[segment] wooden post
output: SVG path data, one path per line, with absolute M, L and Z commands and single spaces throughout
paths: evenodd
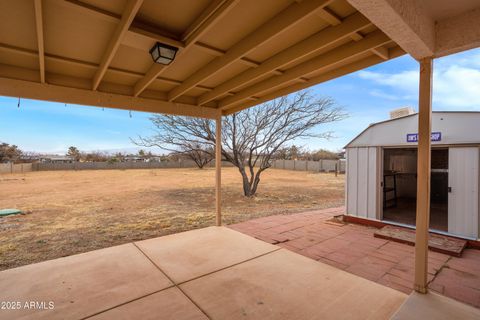
M 216 133 L 215 156 L 215 166 L 216 172 L 215 170 L 216 182 L 216 226 L 221 226 L 222 223 L 221 218 L 221 157 L 221 146 L 222 136 L 221 134 L 222 118 L 221 114 L 216 120 Z
M 427 293 L 428 247 L 430 204 L 430 180 L 431 158 L 431 112 L 432 90 L 432 58 L 425 58 L 420 61 L 419 103 L 418 124 L 418 146 L 417 169 L 417 192 L 416 215 L 415 263 L 415 278 L 414 289 L 420 293 Z

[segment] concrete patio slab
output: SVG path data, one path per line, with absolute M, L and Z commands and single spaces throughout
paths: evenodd
M 312 260 L 284 249 L 282 249 L 257 258 L 185 283 L 179 286 L 196 304 L 200 305 L 207 315 L 212 319 L 388 319 L 407 298 L 405 294 L 318 262 Z
M 139 299 L 87 319 L 96 320 L 108 320 L 112 319 L 119 320 L 129 320 L 133 319 L 142 320 L 197 320 L 208 319 L 197 306 L 194 305 L 178 288 L 172 287 L 146 297 Z
M 224 227 L 211 227 L 200 229 L 153 239 L 137 242 L 136 245 L 162 270 L 176 283 L 181 283 L 192 279 L 239 263 L 278 249 L 278 247 L 261 241 Z
M 171 286 L 173 284 L 132 244 L 123 245 L 21 267 L 0 272 L 1 301 L 17 301 L 21 303 L 21 310 L 1 310 L 0 319 L 80 319 Z M 43 306 L 33 306 L 25 309 L 25 303 L 30 301 L 39 302 L 45 302 Z M 50 309 L 49 302 L 54 302 L 54 308 Z
M 392 320 L 402 320 L 425 319 L 448 320 L 469 320 L 480 319 L 480 310 L 462 303 L 441 295 L 433 293 L 421 294 L 414 292 L 408 298 L 397 312 L 392 318 Z
M 401 292 L 323 263 L 284 249 L 222 227 L 213 227 L 145 241 L 141 243 L 123 245 L 0 272 L 0 296 L 3 301 L 22 301 L 21 310 L 0 310 L 0 319 L 181 319 L 263 319 L 388 319 L 394 315 L 398 319 L 480 319 L 480 311 L 447 298 L 432 293 L 426 296 L 406 295 Z M 397 263 L 398 252 L 403 254 L 400 262 L 382 278 L 394 283 L 411 282 L 409 270 L 400 268 L 410 252 L 397 243 L 380 244 L 375 241 L 368 241 L 361 236 L 344 232 L 339 235 L 339 240 L 354 239 L 371 248 L 362 251 L 366 256 L 360 258 L 357 271 L 376 256 L 369 253 L 380 248 L 392 253 L 392 259 L 375 262 L 379 270 L 387 263 Z M 448 261 L 455 272 L 471 271 L 479 258 L 475 254 L 467 252 L 471 256 L 469 260 L 454 258 Z M 327 245 L 336 253 L 349 254 L 340 242 Z M 438 287 L 452 288 L 449 283 L 457 279 L 446 275 Z M 172 284 L 164 267 L 177 279 Z M 443 261 L 443 255 L 434 253 L 434 260 Z M 25 307 L 25 302 L 35 301 L 36 305 Z M 54 309 L 49 308 L 49 301 L 54 301 Z M 353 225 L 342 228 L 358 228 Z

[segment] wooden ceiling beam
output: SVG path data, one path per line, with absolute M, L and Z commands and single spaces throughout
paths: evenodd
M 121 19 L 121 15 L 116 14 L 111 12 L 94 6 L 79 0 L 64 0 L 62 1 L 58 1 L 58 3 L 80 11 L 84 13 L 90 14 L 104 19 L 105 20 L 117 23 Z
M 182 35 L 181 39 L 188 45 L 197 42 L 200 37 L 214 24 L 239 2 L 239 0 L 213 0 L 210 4 L 201 14 L 194 22 Z
M 214 22 L 212 19 L 217 19 L 224 15 L 228 10 L 227 9 L 232 7 L 240 0 L 217 0 L 212 3 L 196 21 L 191 27 L 192 30 L 187 30 L 182 37 L 187 42 L 177 39 L 175 36 L 157 28 L 137 20 L 133 20 L 122 40 L 122 44 L 142 50 L 149 50 L 153 42 L 156 41 L 177 47 L 182 50 L 177 54 L 177 58 L 179 57 L 189 41 L 189 46 L 195 46 L 204 50 L 210 54 L 217 56 L 223 55 L 225 52 L 217 48 L 212 47 L 197 41 L 190 43 L 193 39 L 198 41 L 198 37 L 208 30 L 208 24 Z M 121 20 L 121 16 L 78 0 L 65 0 L 60 2 L 75 9 L 117 23 Z M 160 65 L 153 65 L 149 72 L 153 75 L 148 77 L 148 80 L 161 69 L 159 73 L 163 72 L 165 68 Z M 245 58 L 240 61 L 251 67 L 257 67 L 260 63 Z M 201 89 L 208 90 L 204 86 L 196 86 Z M 141 90 L 137 90 L 136 95 L 140 94 Z M 158 78 L 163 81 L 161 77 Z
M 100 66 L 95 63 L 74 59 L 63 57 L 45 52 L 44 56 L 46 61 L 48 60 L 61 62 L 88 68 L 91 69 L 96 69 Z M 27 56 L 32 57 L 37 57 L 38 53 L 37 51 L 16 47 L 0 43 L 0 50 L 6 50 Z M 144 76 L 143 73 L 122 69 L 110 67 L 107 70 L 114 73 L 126 75 L 135 77 L 140 79 Z M 178 85 L 182 83 L 181 81 L 173 79 L 163 77 L 159 77 L 155 80 L 158 80 L 167 83 Z M 209 91 L 213 90 L 213 88 L 205 86 L 200 85 L 196 87 L 202 90 Z
M 389 60 L 388 49 L 386 48 L 381 46 L 381 47 L 372 48 L 371 51 L 373 53 L 378 56 L 384 60 Z M 358 41 L 364 38 L 364 37 L 361 33 L 357 32 L 357 33 L 352 34 L 351 38 L 355 41 Z
M 195 46 L 212 55 L 219 57 L 224 55 L 225 51 L 200 42 L 195 42 Z M 251 67 L 257 67 L 261 64 L 260 63 L 244 57 L 239 60 L 239 62 L 240 62 Z
M 181 57 L 186 52 L 198 41 L 201 36 L 211 28 L 230 10 L 237 4 L 239 0 L 228 0 L 223 2 L 221 6 L 209 6 L 203 14 L 209 17 L 206 19 L 197 20 L 193 27 L 189 28 L 197 30 L 189 36 L 184 48 L 179 51 L 175 59 L 169 66 L 153 63 L 152 67 L 148 70 L 144 77 L 135 84 L 134 91 L 134 96 L 138 96 L 142 92 L 163 72 L 170 66 L 176 63 Z
M 120 21 L 114 33 L 109 42 L 102 58 L 98 69 L 93 78 L 92 85 L 92 90 L 96 90 L 102 79 L 120 44 L 124 36 L 134 19 L 144 0 L 128 0 L 126 7 L 123 13 Z
M 168 35 L 164 30 L 161 30 L 153 26 L 149 26 L 143 23 L 142 23 L 133 20 L 132 24 L 126 33 L 122 42 L 122 44 L 139 49 L 143 51 L 148 52 L 155 42 L 159 42 L 173 46 L 182 49 L 185 47 L 185 44 L 172 35 Z
M 211 91 L 199 97 L 198 104 L 201 105 L 211 101 L 229 91 L 256 80 L 267 73 L 277 71 L 276 69 L 281 67 L 289 63 L 328 46 L 337 41 L 347 37 L 370 24 L 370 22 L 359 13 L 355 13 L 344 20 L 344 22 L 335 26 L 328 27 L 271 57 L 260 64 L 257 68 L 247 70 L 233 78 L 219 85 Z M 278 75 L 282 73 L 276 72 Z
M 318 11 L 318 15 L 324 20 L 333 26 L 334 26 L 338 25 L 342 23 L 342 20 L 333 12 L 327 8 L 323 8 L 325 9 Z M 388 50 L 384 48 L 376 48 L 372 49 L 373 54 L 374 53 L 385 60 L 388 60 Z M 359 32 L 355 32 L 350 35 L 350 36 L 352 40 L 357 41 L 358 41 L 364 38 L 364 36 Z
M 45 66 L 44 43 L 43 19 L 42 8 L 42 4 L 41 0 L 35 0 L 34 2 L 35 18 L 36 30 L 38 50 L 39 67 L 40 73 L 40 79 L 41 83 L 45 83 Z
M 160 30 L 157 28 L 141 21 L 133 20 L 123 39 L 125 44 L 136 48 L 144 49 L 149 47 L 152 41 L 157 41 L 181 48 L 184 48 L 184 43 L 168 32 L 164 30 Z M 64 1 L 59 1 L 59 3 L 87 14 L 93 15 L 111 22 L 117 23 L 121 20 L 122 16 L 117 14 L 94 6 L 79 0 L 62 0 Z M 147 41 L 149 45 L 144 45 Z
M 133 110 L 146 112 L 161 113 L 214 119 L 218 116 L 219 112 L 216 108 L 204 107 L 182 103 L 176 103 L 148 98 L 134 97 L 121 94 L 109 93 L 69 87 L 29 81 L 4 78 L 0 78 L 0 95 L 58 102 L 90 106 L 104 107 L 127 110 Z
M 254 101 L 248 101 L 238 106 L 236 106 L 223 110 L 222 115 L 228 115 L 274 99 L 283 96 L 290 94 L 333 79 L 343 76 L 356 71 L 361 70 L 382 62 L 381 58 L 375 55 L 373 55 L 357 61 L 344 65 L 322 74 L 314 77 L 305 82 L 292 85 L 275 91 L 266 95 L 259 97 L 259 99 Z M 405 52 L 400 47 L 397 47 L 389 49 L 389 57 L 392 59 L 405 54 Z
M 340 63 L 345 60 L 375 48 L 391 41 L 385 34 L 378 30 L 366 36 L 363 40 L 352 43 L 350 42 L 329 51 L 321 55 L 304 62 L 290 69 L 286 70 L 284 74 L 280 76 L 274 76 L 241 90 L 234 95 L 223 99 L 219 103 L 219 107 L 224 109 L 249 97 L 254 95 L 258 95 L 263 92 L 292 81 L 310 73 L 324 69 L 336 64 Z
M 389 60 L 389 50 L 386 48 L 381 46 L 373 49 L 372 48 L 372 52 L 384 60 Z
M 288 29 L 312 14 L 318 9 L 322 8 L 328 5 L 333 0 L 306 0 L 299 3 L 294 3 L 267 22 L 245 37 L 234 45 L 222 56 L 215 59 L 189 77 L 179 86 L 171 90 L 168 95 L 169 102 L 173 100 L 203 81 L 207 79 L 239 59 L 246 55 L 260 45 L 264 43 L 280 33 Z

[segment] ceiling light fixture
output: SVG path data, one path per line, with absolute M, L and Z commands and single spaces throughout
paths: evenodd
M 178 48 L 165 44 L 157 42 L 149 51 L 151 55 L 154 62 L 159 64 L 168 65 L 173 61 L 178 50 Z

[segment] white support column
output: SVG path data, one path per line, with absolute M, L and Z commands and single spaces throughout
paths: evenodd
M 221 157 L 221 145 L 222 137 L 221 133 L 222 121 L 222 115 L 216 118 L 216 133 L 215 156 L 215 160 L 216 192 L 216 226 L 221 226 L 222 223 L 221 218 Z
M 428 247 L 430 204 L 430 180 L 431 158 L 431 112 L 432 90 L 432 57 L 420 60 L 419 106 L 418 125 L 418 148 L 417 171 L 417 193 L 416 216 L 415 262 L 415 277 L 414 288 L 417 292 L 424 293 L 428 291 L 427 285 L 428 279 L 427 275 L 428 267 Z

